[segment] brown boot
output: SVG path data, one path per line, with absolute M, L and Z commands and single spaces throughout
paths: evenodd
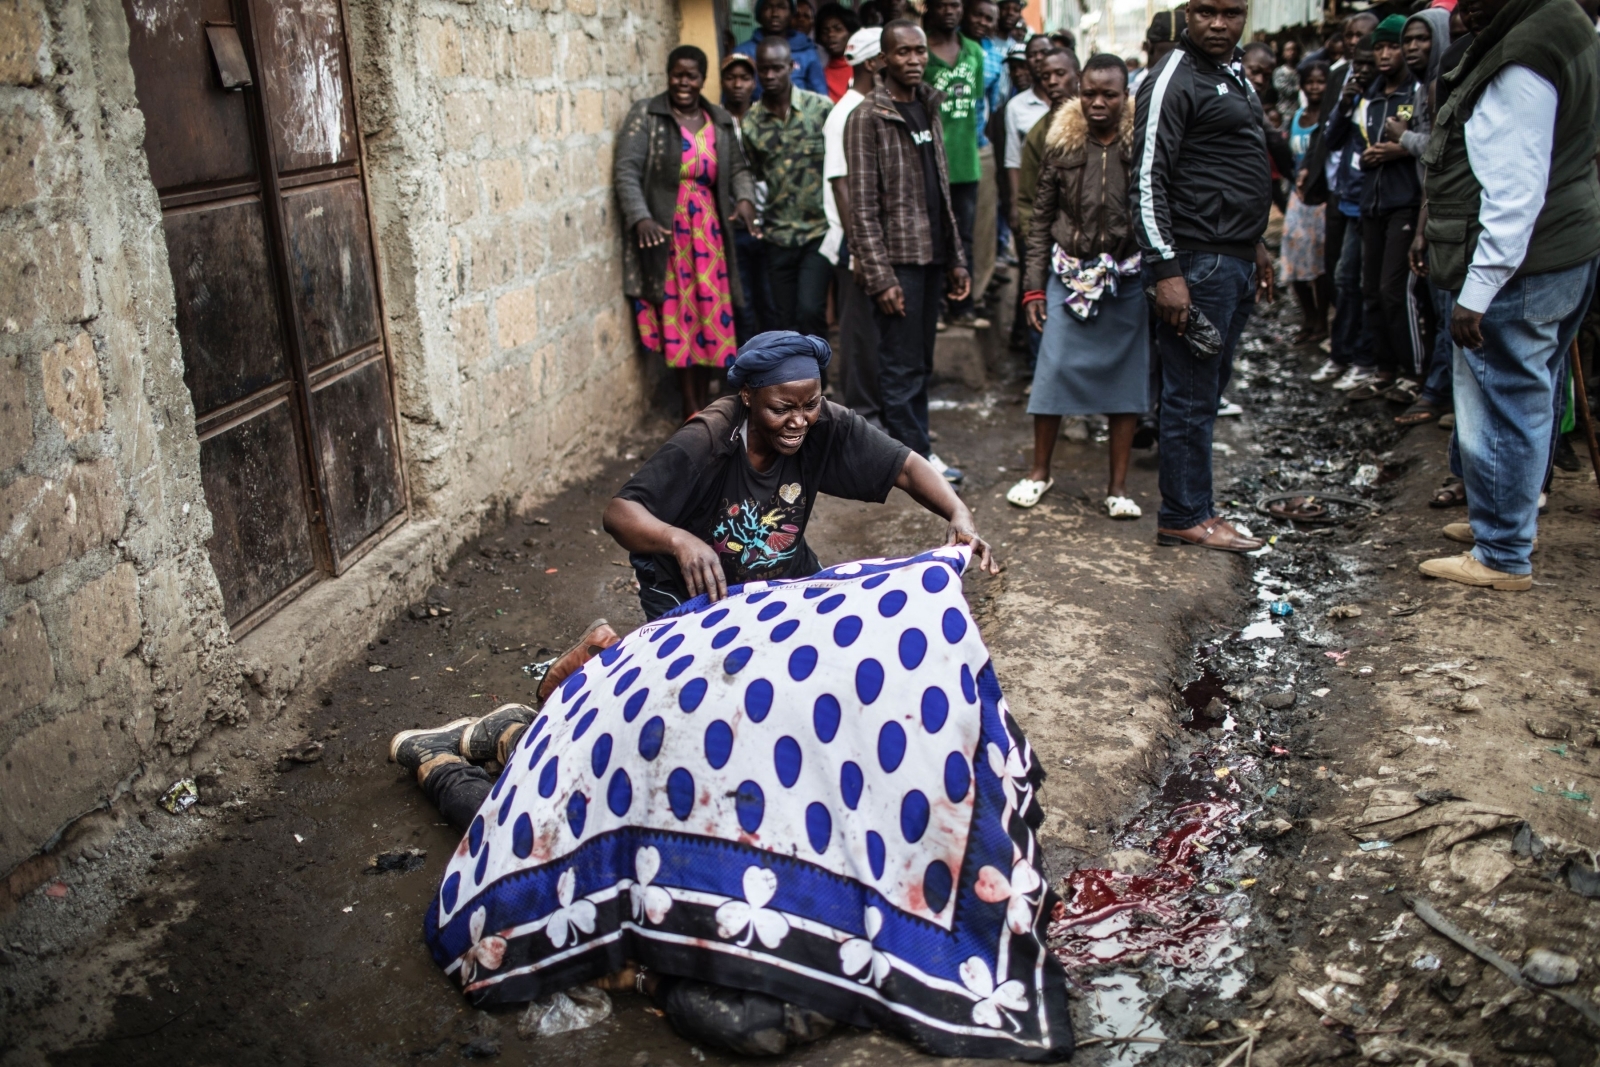
M 541 706 L 561 683 L 582 667 L 587 661 L 618 642 L 620 638 L 603 617 L 590 624 L 583 636 L 554 662 L 537 689 L 537 700 Z

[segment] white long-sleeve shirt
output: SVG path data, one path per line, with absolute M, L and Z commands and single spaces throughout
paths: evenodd
M 1543 208 L 1549 181 L 1558 98 L 1555 85 L 1526 66 L 1508 64 L 1489 82 L 1465 127 L 1466 148 L 1472 170 L 1482 189 L 1478 220 L 1483 229 L 1457 302 L 1473 312 L 1484 313 L 1500 290 L 1519 269 L 1525 257 L 1537 217 Z

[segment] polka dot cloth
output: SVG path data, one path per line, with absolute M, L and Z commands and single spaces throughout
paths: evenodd
M 876 1005 L 896 960 L 909 960 L 933 999 L 954 997 L 963 1024 L 1015 1034 L 1029 1013 L 1047 1042 L 1066 1032 L 1064 1000 L 1051 1038 L 1053 1006 L 1000 980 L 1007 967 L 1034 981 L 1049 959 L 1028 919 L 1046 897 L 1033 866 L 1031 756 L 1008 716 L 960 585 L 968 551 L 951 547 L 908 560 L 846 563 L 806 580 L 748 584 L 714 606 L 701 599 L 628 635 L 564 682 L 541 709 L 448 865 L 427 924 L 435 955 L 481 1002 L 507 999 L 506 981 L 531 996 L 546 985 L 519 980 L 557 965 L 540 955 L 589 939 L 617 947 L 583 973 L 592 977 L 625 958 L 647 959 L 648 948 L 622 940 L 681 923 L 697 937 L 772 955 L 772 965 L 814 972 L 809 940 Z M 837 1019 L 872 1011 L 852 1003 L 816 1006 Z M 730 984 L 761 988 L 760 974 L 730 977 Z M 982 990 L 972 959 L 987 967 L 988 992 Z M 694 911 L 704 908 L 709 930 L 695 927 Z M 990 941 L 972 923 L 990 919 Z M 512 967 L 524 944 L 531 963 Z M 610 915 L 629 928 L 606 931 Z M 841 994 L 818 988 L 824 1002 Z
M 569 679 L 544 707 L 550 726 L 526 735 L 505 776 L 482 847 L 456 856 L 463 886 L 482 886 L 526 865 L 539 864 L 619 827 L 640 826 L 747 842 L 874 886 L 894 906 L 949 928 L 951 874 L 925 877 L 931 862 L 959 870 L 971 819 L 971 768 L 980 724 L 977 715 L 951 715 L 951 708 L 976 708 L 973 679 L 988 657 L 981 642 L 970 640 L 959 580 L 949 566 L 937 563 L 846 582 L 768 587 L 705 612 L 646 625 Z

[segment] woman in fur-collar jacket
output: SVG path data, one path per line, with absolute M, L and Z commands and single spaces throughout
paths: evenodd
M 1084 66 L 1079 97 L 1062 105 L 1047 120 L 1046 154 L 1035 196 L 1024 282 L 1024 308 L 1030 324 L 1044 332 L 1027 410 L 1035 417 L 1035 456 L 1031 472 L 1007 493 L 1009 503 L 1031 508 L 1053 484 L 1048 467 L 1063 416 L 1109 415 L 1111 455 L 1105 510 L 1114 519 L 1138 519 L 1142 511 L 1128 495 L 1125 480 L 1137 419 L 1150 408 L 1148 311 L 1139 283 L 1140 256 L 1129 213 L 1127 194 L 1132 163 L 1134 107 L 1128 95 L 1126 66 L 1113 55 L 1098 55 Z

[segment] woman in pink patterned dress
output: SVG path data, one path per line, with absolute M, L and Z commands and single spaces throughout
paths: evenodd
M 732 116 L 702 97 L 707 68 L 705 53 L 692 46 L 680 46 L 669 55 L 667 92 L 632 106 L 618 141 L 614 179 L 629 239 L 624 241 L 624 291 L 632 298 L 641 344 L 677 370 L 686 419 L 707 404 L 711 369 L 730 365 L 737 352 L 733 309 L 745 300 L 734 261 L 734 243 L 724 237 L 734 218 L 755 233 L 754 184 L 736 137 Z

